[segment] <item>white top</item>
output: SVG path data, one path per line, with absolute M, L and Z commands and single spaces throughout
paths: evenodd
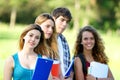
M 59 36 L 58 37 L 58 48 L 60 59 L 61 64 L 60 67 L 61 65 L 61 69 L 63 76 L 65 73 L 63 60 L 63 48 L 61 40 Z

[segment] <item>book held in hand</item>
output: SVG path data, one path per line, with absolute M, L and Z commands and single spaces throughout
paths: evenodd
M 34 72 L 32 78 L 32 80 L 48 80 L 49 75 L 53 64 L 53 60 L 46 58 L 38 58 L 36 64 Z
M 90 67 L 88 69 L 88 74 L 90 74 L 95 77 L 100 78 L 107 78 L 108 74 L 108 65 L 106 64 L 104 64 L 97 62 L 94 61 L 90 63 Z
M 60 69 L 60 61 L 58 60 L 53 60 L 53 63 L 51 71 L 52 76 L 59 77 Z
M 67 70 L 64 75 L 64 77 L 69 77 L 71 72 L 74 65 L 74 60 L 73 58 Z

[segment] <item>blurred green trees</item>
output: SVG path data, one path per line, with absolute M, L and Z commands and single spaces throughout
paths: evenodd
M 85 25 L 92 25 L 98 29 L 107 30 L 116 30 L 120 29 L 120 1 L 118 0 L 19 0 L 0 0 L 0 22 L 10 23 L 11 26 L 14 26 L 14 23 L 26 24 L 33 23 L 35 18 L 40 14 L 45 12 L 50 13 L 51 13 L 52 10 L 57 7 L 61 7 L 60 6 L 69 8 L 72 14 L 73 18 L 73 19 L 70 24 L 70 29 L 74 29 L 73 28 L 76 30 L 81 27 Z

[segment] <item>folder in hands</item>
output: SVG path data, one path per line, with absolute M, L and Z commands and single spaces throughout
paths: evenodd
M 95 77 L 100 78 L 107 78 L 108 74 L 108 65 L 106 64 L 104 64 L 97 62 L 94 61 L 90 63 L 90 67 L 88 69 L 88 74 L 90 74 Z
M 48 80 L 49 75 L 53 64 L 53 60 L 45 58 L 38 58 L 36 64 L 36 65 L 32 78 L 32 80 Z

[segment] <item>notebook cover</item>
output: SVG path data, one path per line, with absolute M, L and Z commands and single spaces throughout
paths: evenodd
M 44 58 L 46 59 L 42 58 L 38 58 L 37 60 L 35 69 L 33 73 L 32 80 L 48 80 L 49 75 L 52 67 L 53 61 L 54 60 L 48 59 Z
M 60 61 L 54 60 L 51 71 L 52 76 L 59 77 L 60 69 Z
M 66 71 L 64 76 L 67 77 L 69 77 L 73 68 L 74 64 L 74 59 L 72 59 L 72 60 L 67 70 L 68 71 Z
M 98 62 L 93 61 L 95 62 L 91 62 L 90 65 L 90 67 L 88 69 L 88 74 L 90 74 L 94 76 L 94 77 L 101 78 L 107 78 L 108 74 L 108 65 L 107 64 L 103 64 Z

